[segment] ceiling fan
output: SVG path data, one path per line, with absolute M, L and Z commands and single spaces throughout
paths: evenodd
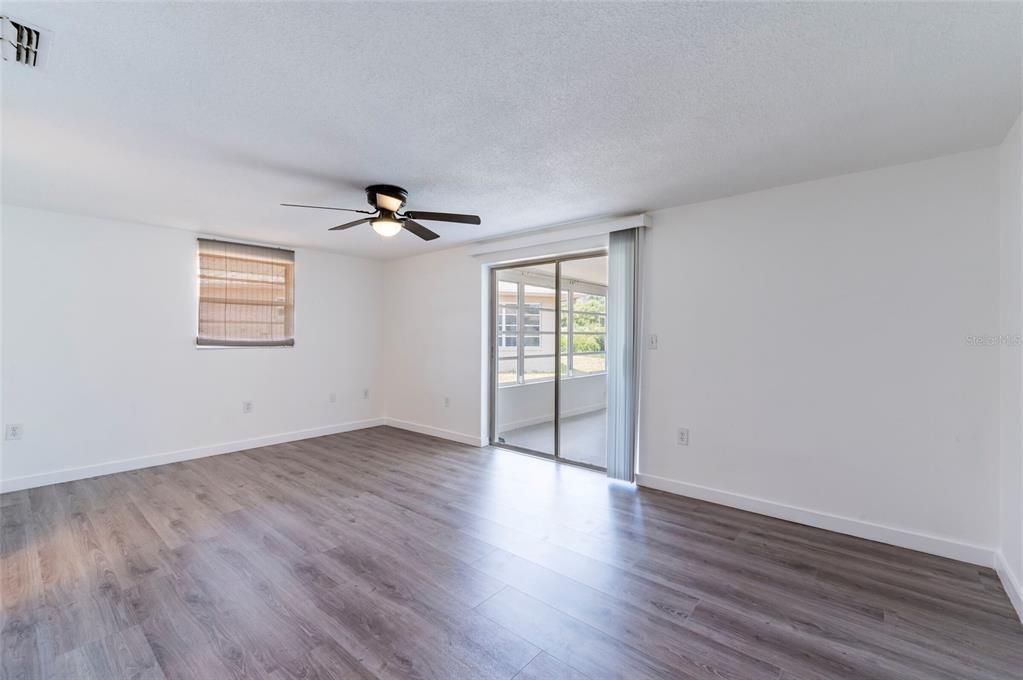
M 370 211 L 322 206 L 282 203 L 281 206 L 323 209 L 362 213 L 370 216 L 330 228 L 331 231 L 348 229 L 368 222 L 379 235 L 386 237 L 393 237 L 403 228 L 424 240 L 432 240 L 438 238 L 438 234 L 420 224 L 415 220 L 438 221 L 479 225 L 482 221 L 475 215 L 417 211 L 400 212 L 407 200 L 407 191 L 401 187 L 390 185 L 372 185 L 365 188 L 368 202 L 375 210 Z

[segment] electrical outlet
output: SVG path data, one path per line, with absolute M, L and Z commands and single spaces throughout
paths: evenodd
M 21 440 L 23 433 L 23 426 L 20 424 L 7 424 L 5 427 L 5 440 Z
M 333 392 L 329 394 L 329 402 L 332 403 L 336 403 L 337 399 L 337 394 Z
M 446 396 L 445 396 L 443 401 L 444 405 L 445 409 L 446 408 L 450 407 L 450 397 Z
M 680 446 L 689 446 L 689 429 L 685 427 L 678 428 L 676 444 Z
M 254 409 L 254 403 L 251 401 L 242 401 L 242 413 L 245 414 L 251 413 Z
M 658 349 L 658 336 L 655 334 L 650 334 L 648 338 L 648 349 L 653 350 Z
M 362 398 L 365 399 L 369 399 L 370 395 L 370 391 L 368 388 L 364 388 L 362 394 Z

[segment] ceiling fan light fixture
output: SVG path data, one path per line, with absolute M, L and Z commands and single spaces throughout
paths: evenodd
M 401 222 L 392 218 L 382 217 L 381 218 L 373 219 L 370 223 L 375 232 L 384 237 L 394 237 L 402 228 Z
M 282 203 L 282 206 L 334 210 L 359 213 L 369 216 L 332 227 L 328 231 L 341 231 L 369 223 L 378 234 L 387 238 L 393 237 L 403 230 L 425 241 L 437 239 L 440 235 L 420 223 L 420 220 L 448 222 L 477 225 L 481 224 L 480 216 L 474 215 L 421 211 L 398 212 L 405 206 L 408 194 L 405 189 L 392 185 L 371 185 L 366 188 L 367 201 L 374 210 L 370 211 L 317 205 Z

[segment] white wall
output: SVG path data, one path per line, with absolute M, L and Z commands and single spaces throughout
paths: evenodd
M 639 469 L 641 482 L 893 541 L 981 561 L 997 543 L 998 351 L 969 345 L 967 337 L 998 332 L 998 187 L 996 150 L 985 150 L 801 184 L 658 212 L 646 246 L 646 329 L 659 335 L 659 349 L 646 351 Z M 673 443 L 678 425 L 691 428 L 691 446 L 682 449 Z
M 999 499 L 1000 541 L 1002 561 L 999 567 L 1003 582 L 1014 599 L 1017 610 L 1023 619 L 1023 449 L 1021 445 L 1021 348 L 1016 339 L 1023 335 L 1021 304 L 1021 289 L 1023 285 L 1021 274 L 1021 231 L 1023 227 L 1023 202 L 1021 198 L 1023 142 L 1021 138 L 1021 120 L 1019 117 L 1000 148 L 1001 230 L 1000 362 L 1001 442 Z
M 24 439 L 5 442 L 0 469 L 5 488 L 16 488 L 263 443 L 269 438 L 296 437 L 347 427 L 378 416 L 378 394 L 363 400 L 362 389 L 374 387 L 380 320 L 381 265 L 377 262 L 310 250 L 296 252 L 296 345 L 292 348 L 197 349 L 194 345 L 197 288 L 195 235 L 183 231 L 3 206 L 3 336 L 2 394 L 5 422 L 24 425 Z M 254 401 L 254 414 L 242 415 L 241 401 Z M 149 461 L 122 461 L 154 455 Z
M 485 395 L 485 355 L 483 351 L 486 313 L 483 266 L 462 247 L 385 263 L 384 331 L 382 344 L 384 360 L 381 365 L 382 388 L 386 414 L 392 424 L 479 445 L 486 444 Z

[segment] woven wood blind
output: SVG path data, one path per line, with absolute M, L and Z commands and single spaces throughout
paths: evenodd
M 294 251 L 205 239 L 198 239 L 199 273 L 199 311 L 197 344 L 207 346 L 294 346 Z

